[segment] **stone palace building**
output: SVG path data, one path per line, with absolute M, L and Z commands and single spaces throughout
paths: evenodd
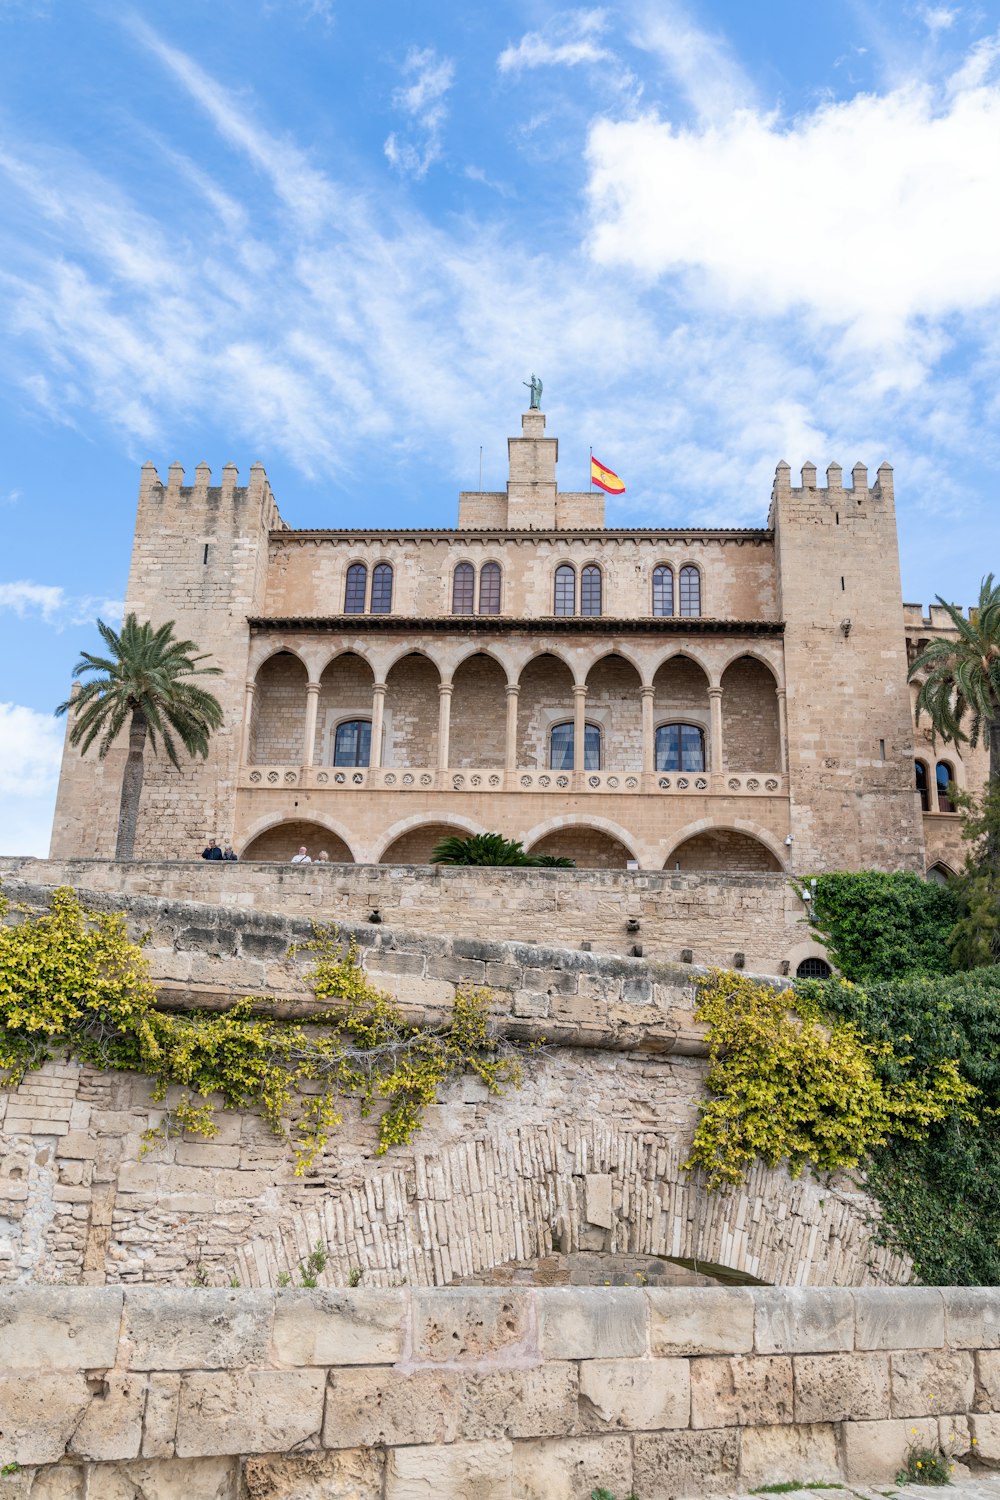
M 335 861 L 423 864 L 442 835 L 490 830 L 520 839 L 532 852 L 567 855 L 584 867 L 810 873 L 832 868 L 957 869 L 961 845 L 946 785 L 980 781 L 985 759 L 937 745 L 914 724 L 907 658 L 948 621 L 901 602 L 892 469 L 828 468 L 824 486 L 808 463 L 795 487 L 787 463 L 777 467 L 766 525 L 756 528 L 608 528 L 601 495 L 557 488 L 558 443 L 534 409 L 511 440 L 506 491 L 461 493 L 455 529 L 290 529 L 282 519 L 262 466 L 255 464 L 244 488 L 229 464 L 217 486 L 202 464 L 190 486 L 177 463 L 163 485 L 152 463 L 143 467 L 126 609 L 157 624 L 170 619 L 224 670 L 213 686 L 226 715 L 205 762 L 148 761 L 136 848 L 138 858 L 196 858 L 208 837 L 231 838 L 242 860 L 285 861 L 302 845 Z M 65 750 L 52 843 L 52 857 L 112 857 L 125 744 L 102 761 Z

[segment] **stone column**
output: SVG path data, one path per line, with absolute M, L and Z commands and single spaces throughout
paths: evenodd
M 519 696 L 519 684 L 508 684 L 506 690 L 506 726 L 505 749 L 505 767 L 507 771 L 515 771 L 518 761 L 518 745 L 517 741 Z
M 574 685 L 574 763 L 573 768 L 575 772 L 582 772 L 585 767 L 585 748 L 586 702 L 587 690 L 586 685 Z
M 374 769 L 380 768 L 382 763 L 382 746 L 386 684 L 382 682 L 375 682 L 373 688 L 370 757 L 369 766 Z
M 310 768 L 314 763 L 315 743 L 318 712 L 318 701 L 320 689 L 320 684 L 311 682 L 307 686 L 307 692 L 303 754 L 302 765 Z
M 655 773 L 654 693 L 653 686 L 642 686 L 641 692 L 642 756 L 642 769 L 644 774 L 651 775 Z
M 251 739 L 252 717 L 255 689 L 255 681 L 247 680 L 245 684 L 245 692 L 244 715 L 242 730 L 241 761 L 244 766 L 249 764 L 251 748 Z
M 443 771 L 448 769 L 449 759 L 450 719 L 451 700 L 453 691 L 453 683 L 439 683 L 439 719 L 438 742 L 438 768 Z
M 937 765 L 936 760 L 932 758 L 929 763 L 925 761 L 926 772 L 928 784 L 928 811 L 935 814 L 940 813 L 940 804 L 937 777 Z
M 784 690 L 780 689 L 776 691 L 778 707 L 780 768 L 782 775 L 786 775 L 788 767 L 787 750 L 787 727 L 786 694 Z
M 709 691 L 711 722 L 710 739 L 710 771 L 714 774 L 722 773 L 723 767 L 722 720 L 722 687 L 709 687 Z

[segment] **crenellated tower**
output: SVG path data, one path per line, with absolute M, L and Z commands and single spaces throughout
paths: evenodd
M 265 590 L 269 531 L 285 529 L 262 464 L 253 464 L 247 485 L 239 486 L 236 465 L 225 465 L 219 485 L 214 485 L 208 464 L 197 465 L 194 485 L 187 485 L 182 465 L 171 464 L 166 485 L 151 462 L 142 467 L 136 526 L 124 609 L 157 625 L 173 619 L 179 639 L 192 639 L 223 673 L 203 682 L 223 706 L 223 726 L 213 735 L 207 761 L 182 759 L 180 771 L 148 750 L 136 845 L 137 855 L 161 851 L 173 857 L 196 856 L 209 834 L 222 838 L 232 833 L 242 729 L 249 634 L 247 619 L 261 610 Z M 93 747 L 84 758 L 66 745 L 51 842 L 51 856 L 113 857 L 115 847 L 121 778 L 127 746 L 124 740 L 100 763 Z
M 800 485 L 793 488 L 788 463 L 780 463 L 775 474 L 769 521 L 774 531 L 779 607 L 785 625 L 784 642 L 792 868 L 801 873 L 841 868 L 924 869 L 924 848 L 920 809 L 914 789 L 912 725 L 900 585 L 892 468 L 883 462 L 871 487 L 865 465 L 855 464 L 847 488 L 839 464 L 828 465 L 825 486 L 818 486 L 815 464 L 803 464 Z

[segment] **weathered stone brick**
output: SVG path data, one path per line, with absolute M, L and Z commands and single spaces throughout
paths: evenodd
M 792 1361 L 788 1356 L 739 1356 L 732 1358 L 700 1358 L 691 1360 L 691 1426 L 697 1429 L 731 1426 L 766 1426 L 793 1421 Z

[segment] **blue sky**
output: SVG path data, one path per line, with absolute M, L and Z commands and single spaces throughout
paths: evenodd
M 62 730 L 50 717 L 97 614 L 114 618 L 126 581 L 139 464 L 264 465 L 291 525 L 452 524 L 458 488 L 476 486 L 482 444 L 486 487 L 499 486 L 531 370 L 543 376 L 549 431 L 560 437 L 562 486 L 584 486 L 588 445 L 627 480 L 627 495 L 608 506 L 611 524 L 763 524 L 776 461 L 895 465 L 905 598 L 972 600 L 983 572 L 1000 566 L 1000 192 L 1000 4 L 771 0 L 629 0 L 604 6 L 320 0 L 0 0 L 0 849 L 45 852 Z

